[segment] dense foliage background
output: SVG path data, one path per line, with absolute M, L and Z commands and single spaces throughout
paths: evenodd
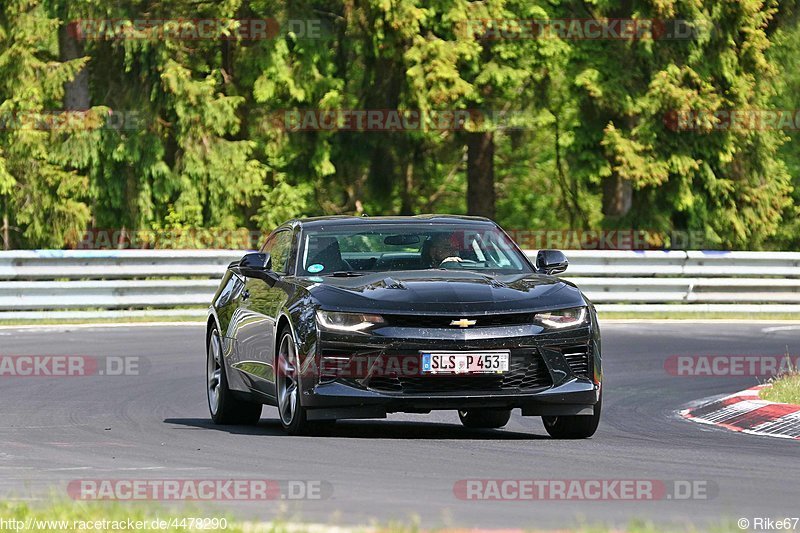
M 796 1 L 756 0 L 306 0 L 281 2 L 269 0 L 4 0 L 0 8 L 0 235 L 5 248 L 75 246 L 87 228 L 136 230 L 269 229 L 292 216 L 327 214 L 405 214 L 447 212 L 489 215 L 508 228 L 593 230 L 620 228 L 700 233 L 705 248 L 796 249 L 800 243 L 800 124 L 753 128 L 717 128 L 712 114 L 725 111 L 800 110 L 800 38 Z M 479 31 L 465 31 L 475 19 L 608 19 L 688 20 L 695 31 L 689 39 L 618 39 L 494 38 Z M 476 122 L 465 128 L 406 131 L 288 131 L 276 126 L 275 117 L 290 110 L 406 109 L 423 111 L 474 110 L 506 119 Z M 165 29 L 183 19 L 235 21 L 216 38 L 176 38 Z M 268 39 L 230 38 L 236 20 L 271 19 L 274 31 Z M 77 21 L 113 20 L 100 35 L 81 35 Z M 689 128 L 676 127 L 675 117 L 697 117 Z M 150 29 L 132 29 L 141 20 L 154 21 Z M 302 30 L 320 27 L 312 36 Z

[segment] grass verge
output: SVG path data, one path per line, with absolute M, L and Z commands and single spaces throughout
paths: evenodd
M 205 317 L 199 316 L 165 316 L 161 317 L 125 317 L 103 318 L 66 318 L 62 319 L 58 318 L 38 320 L 0 320 L 0 326 L 19 326 L 42 325 L 64 325 L 97 324 L 132 323 L 168 323 L 205 322 Z
M 743 320 L 753 321 L 755 320 L 764 321 L 796 321 L 800 325 L 800 313 L 731 313 L 709 312 L 639 312 L 635 313 L 631 312 L 598 312 L 600 321 L 613 319 L 640 320 Z
M 759 395 L 762 399 L 775 402 L 800 405 L 800 372 L 796 371 L 772 378 L 769 383 L 769 387 L 760 390 Z
M 115 531 L 127 530 L 134 531 L 200 531 L 206 525 L 205 531 L 218 531 L 223 530 L 233 533 L 243 532 L 242 528 L 231 522 L 227 518 L 217 517 L 215 523 L 201 524 L 194 528 L 192 523 L 180 522 L 186 517 L 152 506 L 124 505 L 120 503 L 108 502 L 81 502 L 56 500 L 49 503 L 38 505 L 16 502 L 0 502 L 0 532 L 54 531 L 62 532 Z M 193 514 L 189 516 L 203 517 L 209 514 Z M 163 527 L 162 520 L 171 522 Z
M 148 531 L 183 532 L 192 531 L 238 533 L 443 533 L 450 531 L 467 531 L 463 529 L 443 528 L 424 529 L 415 520 L 404 523 L 394 522 L 386 525 L 356 526 L 339 526 L 276 520 L 268 522 L 239 522 L 219 514 L 215 516 L 207 510 L 191 512 L 163 508 L 157 504 L 148 503 L 126 504 L 115 502 L 54 501 L 33 505 L 21 502 L 0 501 L 0 532 L 43 531 L 62 532 Z M 705 527 L 695 527 L 690 524 L 658 525 L 643 521 L 632 521 L 625 527 L 610 527 L 602 525 L 583 525 L 576 528 L 559 528 L 559 531 L 572 531 L 576 533 L 701 533 L 732 533 L 741 531 L 734 521 L 722 521 L 717 525 Z M 524 531 L 547 531 L 527 527 Z

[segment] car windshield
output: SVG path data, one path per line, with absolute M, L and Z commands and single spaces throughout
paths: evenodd
M 503 232 L 490 225 L 427 224 L 423 225 L 397 224 L 381 224 L 367 225 L 362 223 L 355 225 L 333 225 L 326 227 L 314 227 L 304 231 L 298 274 L 309 276 L 332 275 L 355 275 L 374 272 L 439 269 L 484 271 L 497 274 L 531 273 L 531 268 L 519 251 Z

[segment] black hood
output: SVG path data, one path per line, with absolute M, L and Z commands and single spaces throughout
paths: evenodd
M 537 311 L 585 305 L 585 300 L 577 288 L 555 277 L 535 274 L 494 275 L 467 270 L 426 270 L 422 271 L 400 271 L 366 274 L 362 276 L 346 277 L 303 278 L 302 282 L 322 308 L 332 310 L 397 312 L 402 313 L 483 313 L 529 311 Z

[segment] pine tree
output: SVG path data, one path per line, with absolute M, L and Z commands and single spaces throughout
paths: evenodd
M 68 114 L 60 113 L 64 84 L 73 79 L 86 62 L 80 58 L 64 62 L 59 61 L 56 37 L 58 21 L 48 16 L 42 5 L 35 0 L 8 0 L 0 6 L 0 117 L 3 122 L 0 132 L 0 203 L 3 209 L 4 244 L 6 248 L 17 246 L 61 247 L 66 242 L 77 241 L 91 216 L 86 201 L 87 177 L 76 169 L 81 160 L 72 157 L 64 142 L 74 131 L 87 129 L 87 125 L 99 124 L 101 118 L 96 115 Z M 21 228 L 12 234 L 11 227 Z

